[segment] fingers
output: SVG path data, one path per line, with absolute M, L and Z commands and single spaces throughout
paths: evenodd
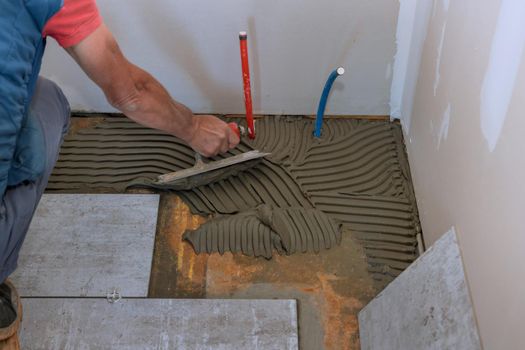
M 205 149 L 199 150 L 195 149 L 198 153 L 207 158 L 212 157 L 216 155 L 218 154 L 215 152 L 211 152 Z
M 240 136 L 239 138 L 240 133 L 236 132 L 234 132 L 230 126 L 229 126 L 227 134 L 227 140 L 229 149 L 233 149 L 234 148 L 238 145 L 240 141 Z
M 229 150 L 237 146 L 240 141 L 240 139 L 236 132 L 233 131 L 231 126 L 219 119 L 210 115 L 205 116 L 197 116 L 198 120 L 197 129 L 190 143 L 190 146 L 199 153 L 206 157 L 214 156 L 220 153 L 225 153 Z
M 226 153 L 229 149 L 229 135 L 232 131 L 228 125 L 219 119 L 214 117 L 214 124 L 215 129 L 213 131 L 214 136 L 216 136 L 215 139 L 216 144 L 214 144 L 215 148 L 213 152 L 215 155 L 219 153 Z
M 216 137 L 215 134 L 213 138 L 209 137 L 205 139 L 203 143 L 197 146 L 191 146 L 201 154 L 206 157 L 211 157 L 215 156 L 220 153 L 226 153 L 229 149 L 228 144 L 225 137 Z
M 225 133 L 225 135 L 221 138 L 220 153 L 225 153 L 230 149 L 228 139 L 228 132 L 231 132 L 231 130 L 226 130 Z

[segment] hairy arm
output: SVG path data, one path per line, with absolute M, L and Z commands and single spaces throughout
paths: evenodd
M 126 59 L 113 36 L 103 23 L 100 27 L 78 44 L 66 49 L 85 72 L 103 91 L 109 103 L 131 119 L 146 126 L 168 132 L 182 139 L 198 152 L 206 156 L 211 156 L 234 147 L 238 144 L 239 139 L 226 123 L 212 116 L 194 116 L 190 109 L 174 100 L 160 83 L 148 73 L 130 62 Z

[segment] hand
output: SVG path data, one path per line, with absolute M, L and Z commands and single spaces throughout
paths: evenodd
M 237 146 L 240 140 L 236 133 L 232 130 L 228 124 L 217 118 L 211 115 L 201 115 L 199 116 L 193 116 L 191 136 L 186 140 L 191 147 L 197 152 L 206 157 L 214 156 L 220 153 L 224 153 Z

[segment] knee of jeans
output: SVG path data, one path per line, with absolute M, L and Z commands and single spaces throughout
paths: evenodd
M 68 132 L 70 123 L 70 116 L 71 112 L 70 109 L 70 105 L 68 101 L 61 88 L 53 81 L 39 75 L 37 83 L 37 89 L 45 89 L 50 93 L 56 96 L 56 100 L 59 105 L 58 107 L 61 111 L 60 115 L 62 119 L 62 132 L 64 136 Z

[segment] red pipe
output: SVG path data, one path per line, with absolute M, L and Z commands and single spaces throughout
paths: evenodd
M 244 89 L 244 95 L 246 114 L 246 118 L 248 130 L 248 135 L 250 139 L 255 139 L 255 131 L 252 104 L 251 92 L 250 77 L 248 56 L 247 39 L 247 32 L 239 32 L 240 46 L 241 60 L 242 66 L 242 70 Z

